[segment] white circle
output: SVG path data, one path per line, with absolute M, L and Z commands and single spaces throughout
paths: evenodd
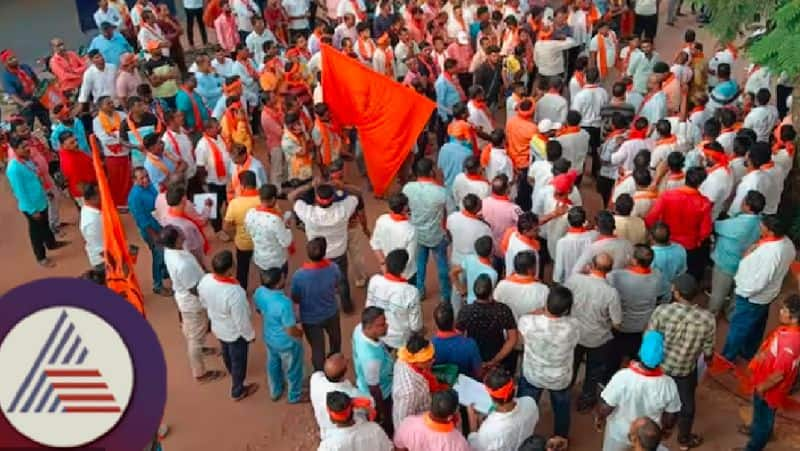
M 13 327 L 0 345 L 0 366 L 3 370 L 3 382 L 0 386 L 0 408 L 13 427 L 20 433 L 43 445 L 54 447 L 71 447 L 84 445 L 95 440 L 113 428 L 125 412 L 132 393 L 134 378 L 132 361 L 126 345 L 115 329 L 100 317 L 84 309 L 68 306 L 59 306 L 40 310 L 22 320 Z

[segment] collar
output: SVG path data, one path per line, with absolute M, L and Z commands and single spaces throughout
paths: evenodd
M 583 233 L 589 230 L 585 227 L 568 227 L 567 232 L 568 233 Z
M 426 412 L 423 418 L 424 422 L 428 429 L 435 432 L 446 433 L 452 432 L 455 428 L 455 425 L 452 421 L 445 423 L 438 422 L 432 419 L 429 412 Z
M 601 279 L 606 280 L 606 274 L 602 272 L 592 269 L 589 273 L 590 276 L 593 277 Z
M 217 281 L 221 283 L 228 284 L 238 285 L 238 281 L 233 277 L 224 276 L 216 274 L 212 274 L 212 277 Z
M 641 275 L 648 275 L 652 273 L 652 268 L 648 267 L 644 267 L 639 265 L 632 265 L 627 268 L 630 272 Z
M 511 275 L 507 276 L 505 280 L 516 283 L 521 284 L 530 284 L 536 282 L 536 278 L 534 276 L 530 276 L 520 275 L 516 273 L 512 273 Z
M 313 270 L 326 268 L 331 265 L 331 261 L 327 259 L 323 259 L 315 263 L 314 261 L 305 262 L 302 266 L 303 269 L 308 269 Z
M 409 219 L 408 215 L 406 214 L 389 213 L 389 218 L 396 222 L 408 221 Z
M 663 376 L 665 371 L 660 367 L 653 369 L 648 369 L 644 367 L 638 362 L 633 362 L 629 365 L 629 369 L 636 373 L 646 377 L 656 377 Z
M 442 331 L 440 330 L 436 332 L 436 337 L 439 338 L 445 339 L 463 335 L 459 331 L 455 330 L 451 331 Z
M 384 274 L 384 278 L 389 281 L 407 283 L 408 281 L 407 279 L 387 272 L 387 273 Z

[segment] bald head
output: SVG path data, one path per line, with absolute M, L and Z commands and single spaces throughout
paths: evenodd
M 332 382 L 338 382 L 343 380 L 348 367 L 347 360 L 342 353 L 334 353 L 325 360 L 323 370 L 327 379 Z
M 607 253 L 602 253 L 595 255 L 592 259 L 592 269 L 603 273 L 607 273 L 611 271 L 613 267 L 613 259 L 611 255 Z
M 648 417 L 640 417 L 633 421 L 629 434 L 632 442 L 634 451 L 657 451 L 662 438 L 662 432 L 658 424 Z
M 658 90 L 661 88 L 661 84 L 662 76 L 654 73 L 649 75 L 647 85 L 649 91 L 653 92 Z

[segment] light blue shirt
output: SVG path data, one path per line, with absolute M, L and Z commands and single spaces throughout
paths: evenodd
M 671 299 L 671 286 L 676 277 L 687 271 L 687 257 L 686 250 L 679 243 L 671 243 L 667 245 L 653 245 L 654 259 L 651 266 L 660 270 L 664 284 L 667 299 Z
M 256 308 L 261 314 L 263 318 L 263 338 L 268 347 L 277 351 L 284 351 L 290 349 L 297 341 L 285 331 L 288 328 L 294 327 L 297 323 L 293 309 L 292 301 L 280 290 L 272 290 L 262 286 L 256 289 L 253 299 Z
M 30 160 L 23 162 L 15 158 L 10 161 L 6 170 L 6 174 L 18 204 L 18 209 L 24 213 L 31 215 L 46 210 L 48 205 L 47 196 L 45 190 L 36 170 L 35 164 Z
M 641 107 L 638 115 L 646 118 L 650 124 L 654 124 L 658 121 L 667 117 L 667 100 L 666 95 L 663 91 L 659 91 L 658 93 L 650 98 Z
M 201 96 L 209 109 L 215 107 L 222 96 L 223 88 L 223 79 L 215 73 L 208 73 L 196 72 L 195 77 L 197 81 L 195 92 Z
M 469 143 L 451 138 L 449 142 L 444 144 L 440 149 L 437 164 L 439 168 L 443 173 L 444 177 L 444 184 L 449 194 L 452 193 L 452 189 L 454 181 L 457 175 L 463 172 L 464 166 L 464 161 L 473 154 L 471 147 Z
M 647 58 L 643 52 L 637 49 L 631 54 L 627 72 L 632 77 L 634 90 L 644 95 L 648 91 L 647 86 L 648 77 L 653 73 L 653 66 L 660 61 L 660 57 L 657 52 L 653 51 L 650 58 Z
M 369 393 L 369 385 L 379 385 L 384 399 L 390 397 L 392 393 L 392 385 L 394 361 L 381 341 L 374 341 L 364 335 L 362 331 L 362 325 L 358 324 L 353 332 L 352 340 L 353 363 L 355 368 L 357 388 L 364 393 Z M 371 379 L 377 370 L 378 376 L 377 382 Z
M 736 274 L 740 262 L 745 251 L 760 238 L 760 224 L 762 218 L 758 215 L 744 213 L 732 218 L 714 221 L 714 231 L 717 237 L 715 246 L 711 256 L 718 269 L 732 276 Z
M 445 236 L 443 225 L 447 195 L 444 187 L 431 182 L 415 182 L 408 182 L 403 188 L 402 192 L 408 197 L 411 214 L 410 221 L 417 231 L 418 244 L 427 247 L 436 247 L 441 243 Z
M 480 275 L 485 274 L 489 276 L 492 281 L 492 286 L 496 285 L 498 277 L 497 273 L 493 267 L 480 261 L 477 255 L 471 254 L 465 257 L 462 261 L 461 264 L 466 281 L 467 289 L 467 303 L 472 304 L 476 298 L 473 289 L 475 281 Z
M 191 99 L 183 89 L 180 89 L 176 95 L 176 105 L 178 110 L 184 113 L 185 123 L 186 128 L 190 130 L 195 130 L 196 128 L 194 110 Z M 192 92 L 191 95 L 197 104 L 202 122 L 205 123 L 209 118 L 210 114 L 209 109 L 201 96 L 196 92 Z M 204 124 L 200 124 L 201 128 Z
M 445 121 L 452 116 L 452 109 L 454 105 L 461 101 L 461 97 L 458 91 L 454 85 L 445 79 L 443 75 L 440 75 L 435 82 L 434 86 L 436 95 L 437 109 L 439 116 Z
M 79 148 L 87 154 L 91 155 L 91 152 L 83 125 L 81 121 L 76 119 L 71 127 L 61 122 L 54 125 L 50 138 L 51 149 L 59 149 L 61 146 L 59 139 L 60 134 L 66 131 L 72 132 L 78 143 Z
M 152 162 L 150 158 L 145 158 L 143 166 L 147 172 L 150 179 L 153 185 L 158 186 L 166 179 L 168 174 L 166 174 Z M 159 158 L 162 163 L 167 167 L 170 173 L 175 171 L 174 162 L 163 156 Z
M 96 36 L 91 42 L 88 50 L 98 49 L 107 63 L 119 66 L 120 58 L 122 54 L 130 52 L 133 53 L 133 49 L 126 39 L 118 32 L 115 32 L 111 39 L 107 39 L 101 34 Z

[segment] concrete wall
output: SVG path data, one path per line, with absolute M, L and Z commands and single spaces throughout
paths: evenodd
M 0 48 L 13 48 L 24 62 L 33 65 L 35 59 L 47 55 L 49 51 L 49 42 L 51 38 L 58 36 L 65 40 L 68 47 L 74 49 L 89 41 L 89 37 L 80 32 L 75 0 L 0 0 Z

